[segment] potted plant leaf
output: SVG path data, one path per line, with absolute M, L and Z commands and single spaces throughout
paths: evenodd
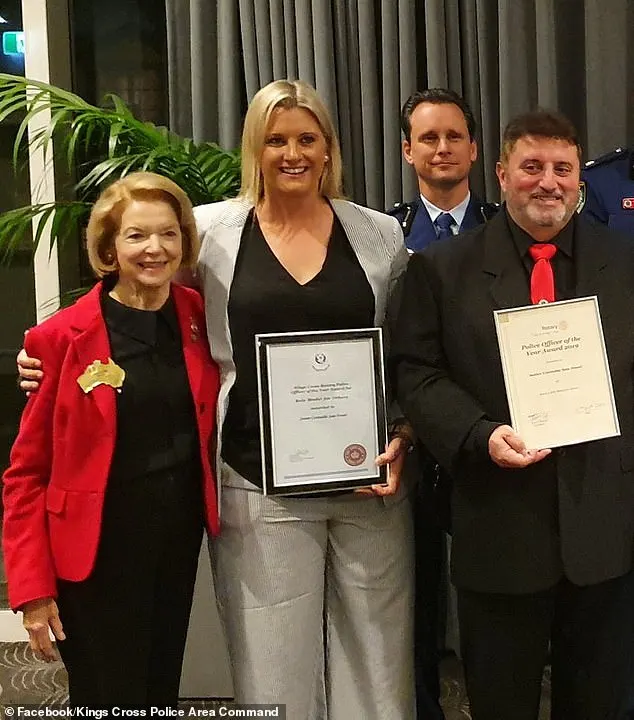
M 22 207 L 0 214 L 0 262 L 9 262 L 14 252 L 33 231 L 33 249 L 37 246 L 46 225 L 50 219 L 50 240 L 61 244 L 83 227 L 87 221 L 92 201 L 106 185 L 128 173 L 138 170 L 152 171 L 170 177 L 187 193 L 194 205 L 208 203 L 234 196 L 238 191 L 240 179 L 240 162 L 238 152 L 226 151 L 213 142 L 198 142 L 176 135 L 165 128 L 137 119 L 120 97 L 113 94 L 107 96 L 103 107 L 92 105 L 73 93 L 51 85 L 21 77 L 0 73 L 0 124 L 17 113 L 21 119 L 14 144 L 13 163 L 18 165 L 21 146 L 27 136 L 30 121 L 44 111 L 50 111 L 50 122 L 28 139 L 31 150 L 41 148 L 48 152 L 53 148 L 56 160 L 65 162 L 70 173 L 78 178 L 72 189 L 73 200 Z

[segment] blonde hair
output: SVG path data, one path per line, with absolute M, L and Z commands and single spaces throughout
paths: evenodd
M 273 112 L 279 108 L 289 109 L 301 108 L 310 112 L 318 123 L 326 141 L 329 159 L 324 169 L 320 183 L 320 192 L 329 199 L 342 196 L 342 163 L 340 147 L 330 115 L 326 107 L 312 86 L 300 80 L 278 80 L 270 83 L 259 90 L 250 103 L 245 118 L 242 136 L 241 151 L 241 186 L 239 197 L 246 199 L 255 204 L 262 199 L 264 192 L 261 168 L 261 157 L 267 131 Z
M 181 231 L 183 245 L 181 267 L 193 267 L 197 260 L 200 245 L 191 203 L 185 192 L 172 180 L 151 172 L 134 172 L 112 183 L 98 198 L 93 206 L 87 229 L 87 251 L 90 264 L 98 278 L 117 272 L 118 266 L 115 249 L 115 237 L 119 231 L 122 214 L 131 202 L 137 200 L 165 202 L 172 208 L 178 220 Z

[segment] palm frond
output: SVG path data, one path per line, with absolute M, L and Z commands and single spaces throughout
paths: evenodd
M 85 209 L 72 217 L 73 226 L 85 220 L 89 206 L 106 184 L 135 170 L 147 170 L 165 175 L 181 186 L 195 205 L 208 203 L 234 196 L 239 188 L 240 161 L 238 152 L 224 150 L 214 143 L 197 143 L 151 123 L 138 120 L 120 97 L 111 94 L 105 98 L 106 107 L 92 105 L 73 93 L 51 85 L 21 77 L 0 73 L 0 124 L 17 113 L 20 117 L 14 148 L 14 163 L 17 167 L 30 124 L 34 119 L 47 120 L 29 138 L 29 147 L 63 159 L 68 168 L 77 170 L 80 178 L 74 188 L 78 203 L 35 206 L 31 215 L 26 207 L 3 214 L 0 220 L 0 261 L 7 260 L 31 230 L 31 221 L 34 216 L 39 218 L 33 241 L 39 241 L 47 221 L 51 219 L 51 242 L 62 239 L 67 229 L 66 220 L 71 220 L 71 207 Z
M 0 215 L 0 263 L 7 263 L 13 258 L 16 252 L 26 250 L 34 252 L 47 224 L 51 224 L 51 237 L 61 243 L 65 242 L 77 228 L 84 224 L 90 212 L 90 203 L 76 201 L 64 203 L 47 203 L 23 207 L 10 210 Z M 34 243 L 28 245 L 26 241 L 32 234 Z

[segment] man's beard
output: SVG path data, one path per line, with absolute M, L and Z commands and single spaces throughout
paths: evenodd
M 561 207 L 540 209 L 531 204 L 527 205 L 525 209 L 525 213 L 530 220 L 537 225 L 543 227 L 551 227 L 557 225 L 565 225 L 575 211 L 562 203 Z

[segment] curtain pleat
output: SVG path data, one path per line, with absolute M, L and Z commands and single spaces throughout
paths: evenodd
M 555 31 L 555 0 L 536 0 L 536 64 L 537 102 L 541 107 L 558 108 L 557 75 L 551 70 L 557 66 L 557 41 Z
M 216 59 L 218 55 L 218 39 L 215 13 L 209 4 L 201 3 L 190 4 L 191 10 L 191 27 L 190 31 L 191 45 L 191 98 L 192 120 L 192 134 L 195 140 L 218 137 L 218 115 L 206 112 L 206 104 L 209 97 L 216 97 L 218 92 L 218 74 L 216 68 Z
M 297 37 L 294 30 L 295 24 L 295 4 L 294 0 L 284 0 L 284 30 L 286 58 L 286 78 L 293 80 L 298 79 L 299 75 L 299 71 Z M 277 77 L 284 77 L 282 75 Z
M 259 58 L 257 52 L 253 52 L 253 48 L 257 48 L 256 29 L 256 6 L 261 7 L 261 3 L 254 3 L 253 0 L 239 0 L 239 11 L 241 34 L 243 51 L 242 55 L 243 69 L 247 95 L 249 99 L 255 94 L 261 85 L 259 77 Z M 189 0 L 192 2 L 204 2 L 207 0 Z
M 395 109 L 393 105 L 387 107 L 388 114 L 396 112 L 394 123 L 385 122 L 386 126 L 395 127 L 402 143 L 402 134 L 400 130 L 400 109 L 413 90 L 419 87 L 418 79 L 424 71 L 425 63 L 424 54 L 411 53 L 416 46 L 417 30 L 415 5 L 408 0 L 399 0 L 398 11 L 399 71 L 399 101 Z M 384 151 L 386 159 L 386 167 L 396 165 L 400 168 L 402 193 L 398 188 L 386 193 L 386 208 L 402 199 L 415 197 L 417 193 L 417 182 L 415 174 L 410 166 L 401 160 L 400 152 L 395 156 L 393 146 L 386 144 Z M 419 64 L 422 69 L 418 70 Z M 400 142 L 398 146 L 400 151 Z
M 190 25 L 189 4 L 188 0 L 166 0 L 167 45 L 168 53 L 168 81 L 169 125 L 174 131 L 188 137 L 192 136 L 191 75 L 192 71 L 192 56 L 190 44 Z M 188 98 L 186 102 L 182 102 L 184 98 Z
M 587 104 L 587 117 L 588 151 L 593 155 L 604 152 L 615 145 L 623 143 L 627 132 L 628 102 L 631 121 L 634 112 L 632 98 L 627 93 L 627 71 L 634 72 L 634 60 L 630 41 L 634 29 L 632 3 L 619 0 L 586 0 L 585 25 L 585 56 Z
M 362 86 L 360 54 L 358 30 L 359 23 L 358 8 L 355 0 L 350 2 L 338 0 L 346 11 L 344 16 L 343 33 L 339 33 L 340 44 L 337 48 L 337 57 L 342 59 L 343 72 L 339 86 L 348 98 L 349 103 L 345 115 L 341 116 L 339 123 L 340 140 L 344 149 L 344 175 L 346 191 L 351 198 L 361 203 L 365 202 L 365 160 L 361 146 L 363 126 L 361 90 Z M 344 116 L 347 122 L 343 121 Z
M 204 112 L 217 118 L 219 131 L 217 136 L 207 135 L 203 139 L 216 141 L 223 147 L 232 148 L 238 145 L 240 136 L 244 103 L 244 82 L 240 60 L 241 50 L 239 14 L 234 0 L 217 0 L 218 14 L 217 23 L 218 31 L 217 80 L 216 101 L 210 101 L 208 95 L 203 102 Z
M 392 0 L 382 0 L 381 5 L 381 45 L 383 61 L 382 85 L 381 90 L 381 105 L 385 112 L 390 108 L 398 108 L 400 104 L 399 61 L 399 38 L 398 5 Z M 381 150 L 384 173 L 383 182 L 383 196 L 380 203 L 384 206 L 388 206 L 391 198 L 398 197 L 401 192 L 401 177 L 400 164 L 392 161 L 394 154 L 393 149 L 399 147 L 401 134 L 397 115 L 390 111 L 390 117 L 383 116 L 381 139 Z
M 270 20 L 272 67 L 272 75 L 275 77 L 289 77 L 289 70 L 286 60 L 286 19 L 284 15 L 284 9 L 283 0 L 270 0 Z
M 336 59 L 334 45 L 333 18 L 331 3 L 327 0 L 313 0 L 312 7 L 312 20 L 315 38 L 315 85 L 319 90 L 321 96 L 328 106 L 332 113 L 334 118 L 338 117 L 338 103 L 336 79 Z
M 463 86 L 463 79 L 462 58 L 463 54 L 462 31 L 460 19 L 460 8 L 461 4 L 460 0 L 446 0 L 445 7 L 445 16 L 447 59 L 448 82 L 447 85 L 452 88 L 461 95 L 464 95 Z

